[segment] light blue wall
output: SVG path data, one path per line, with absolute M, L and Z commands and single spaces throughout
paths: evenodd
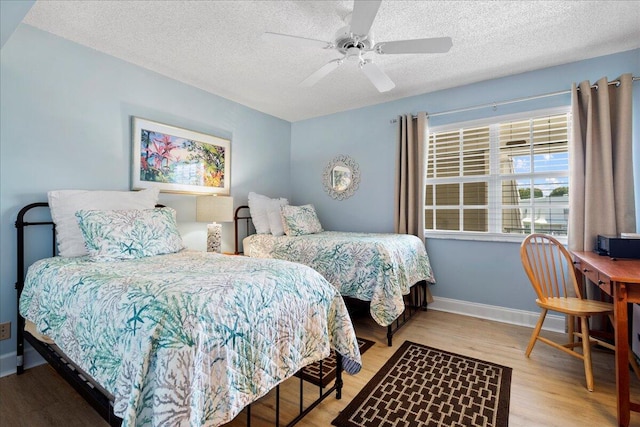
M 24 17 L 35 3 L 35 0 L 4 0 L 0 2 L 0 47 L 1 49 L 11 36 Z
M 200 132 L 231 138 L 231 192 L 237 205 L 246 203 L 248 191 L 290 196 L 290 123 L 270 116 L 25 25 L 20 25 L 1 51 L 0 88 L 0 165 L 1 251 L 0 322 L 13 321 L 12 337 L 15 337 L 15 223 L 17 211 L 29 202 L 46 201 L 46 191 L 70 188 L 124 190 L 130 189 L 131 140 L 130 116 L 142 117 Z M 160 201 L 176 209 L 181 231 L 188 245 L 195 249 L 205 249 L 207 225 L 195 222 L 195 196 L 161 194 Z M 224 250 L 232 250 L 233 225 L 229 223 L 223 225 Z M 0 356 L 15 350 L 14 339 L 0 343 Z
M 294 203 L 313 203 L 325 229 L 393 232 L 394 169 L 397 125 L 389 122 L 399 115 L 421 111 L 437 112 L 561 91 L 570 89 L 572 83 L 587 80 L 595 81 L 603 76 L 613 79 L 624 73 L 640 74 L 640 49 L 618 54 L 430 93 L 383 104 L 293 123 L 291 149 L 292 196 Z M 537 311 L 534 301 L 534 294 L 522 269 L 516 243 L 427 239 L 427 247 L 438 284 L 432 289 L 435 296 L 518 309 Z M 335 201 L 324 193 L 321 178 L 325 164 L 338 153 L 352 156 L 360 166 L 361 176 L 360 188 L 353 197 L 344 201 Z M 502 106 L 451 115 L 436 116 L 429 122 L 432 126 L 557 106 L 570 105 L 570 94 Z M 637 210 L 640 218 L 640 126 L 635 125 L 634 149 Z M 634 123 L 639 125 L 640 83 L 634 83 Z

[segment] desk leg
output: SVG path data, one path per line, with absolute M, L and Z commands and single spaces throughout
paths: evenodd
M 616 360 L 615 364 L 617 396 L 617 415 L 619 426 L 624 427 L 628 427 L 630 420 L 630 376 L 628 367 L 629 359 L 628 320 L 627 293 L 626 284 L 617 282 L 614 285 L 614 314 L 616 322 L 615 329 Z

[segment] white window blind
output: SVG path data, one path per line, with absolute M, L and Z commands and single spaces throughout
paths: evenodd
M 567 232 L 569 182 L 568 177 L 568 143 L 570 118 L 568 112 L 547 114 L 464 127 L 448 127 L 442 130 L 434 129 L 430 132 L 427 154 L 425 200 L 425 230 L 430 231 L 440 231 L 466 233 L 525 234 L 533 232 L 542 232 L 565 237 Z

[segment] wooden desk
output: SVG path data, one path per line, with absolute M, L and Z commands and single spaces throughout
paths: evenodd
M 577 277 L 583 276 L 590 279 L 605 292 L 613 297 L 614 308 L 616 357 L 615 362 L 617 402 L 617 417 L 619 426 L 628 427 L 630 420 L 630 411 L 640 412 L 640 403 L 630 402 L 630 396 L 629 347 L 628 303 L 640 303 L 640 259 L 612 259 L 606 256 L 601 256 L 593 252 L 583 252 L 573 251 Z

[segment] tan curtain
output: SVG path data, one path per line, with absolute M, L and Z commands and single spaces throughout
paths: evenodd
M 428 128 L 427 127 L 427 117 L 425 112 L 420 112 L 415 119 L 410 114 L 399 117 L 397 144 L 395 205 L 394 224 L 396 233 L 417 235 L 424 243 L 425 173 L 426 149 Z M 426 300 L 430 305 L 434 300 L 428 285 L 426 291 Z
M 399 121 L 397 143 L 398 149 L 396 163 L 396 180 L 394 224 L 396 233 L 416 235 L 424 241 L 424 198 L 425 190 L 424 185 L 425 151 L 427 128 L 427 118 L 425 112 L 420 112 L 415 119 L 411 114 L 400 116 Z
M 609 85 L 606 78 L 601 78 L 593 88 L 588 81 L 581 82 L 578 88 L 574 83 L 572 90 L 572 124 L 573 136 L 570 143 L 570 164 L 569 223 L 568 238 L 569 250 L 594 250 L 597 234 L 615 235 L 624 232 L 636 232 L 633 175 L 632 150 L 632 74 L 625 74 L 619 78 L 619 84 Z

